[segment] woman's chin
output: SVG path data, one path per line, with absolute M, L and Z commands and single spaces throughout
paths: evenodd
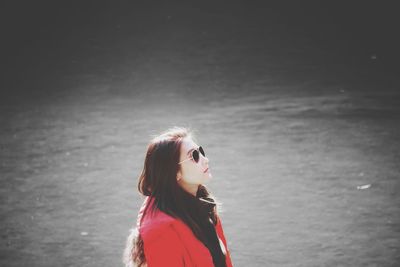
M 205 175 L 206 179 L 211 179 L 212 178 L 212 174 L 210 172 L 206 172 Z

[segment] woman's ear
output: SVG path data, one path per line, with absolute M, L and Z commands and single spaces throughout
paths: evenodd
M 177 181 L 180 181 L 182 179 L 182 175 L 180 169 L 177 173 Z

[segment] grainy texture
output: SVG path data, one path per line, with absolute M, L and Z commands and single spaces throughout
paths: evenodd
M 133 1 L 120 4 L 80 3 L 57 4 L 50 2 L 17 3 L 3 8 L 5 54 L 0 105 L 0 125 L 1 225 L 0 266 L 122 266 L 121 257 L 128 230 L 135 222 L 138 209 L 142 201 L 136 190 L 136 179 L 142 167 L 146 146 L 150 136 L 175 125 L 192 127 L 198 134 L 198 141 L 207 151 L 214 180 L 208 185 L 223 205 L 222 220 L 235 266 L 398 266 L 400 262 L 400 166 L 400 96 L 396 62 L 398 55 L 394 33 L 394 9 L 386 6 L 332 4 L 328 7 L 315 4 L 286 4 L 263 6 L 261 2 L 239 1 L 202 1 L 196 4 L 172 2 L 145 4 Z

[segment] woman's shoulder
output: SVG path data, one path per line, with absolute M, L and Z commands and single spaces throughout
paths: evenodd
M 151 198 L 146 198 L 138 216 L 138 222 L 137 226 L 142 237 L 144 241 L 148 242 L 153 240 L 169 232 L 173 231 L 173 225 L 179 224 L 179 220 L 157 209 L 147 208 L 146 210 L 147 205 L 151 205 Z

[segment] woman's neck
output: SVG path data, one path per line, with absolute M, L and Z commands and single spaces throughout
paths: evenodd
M 194 196 L 198 195 L 197 194 L 197 190 L 198 192 L 199 185 L 195 184 L 189 184 L 182 181 L 181 183 L 180 181 L 180 186 L 186 191 Z

